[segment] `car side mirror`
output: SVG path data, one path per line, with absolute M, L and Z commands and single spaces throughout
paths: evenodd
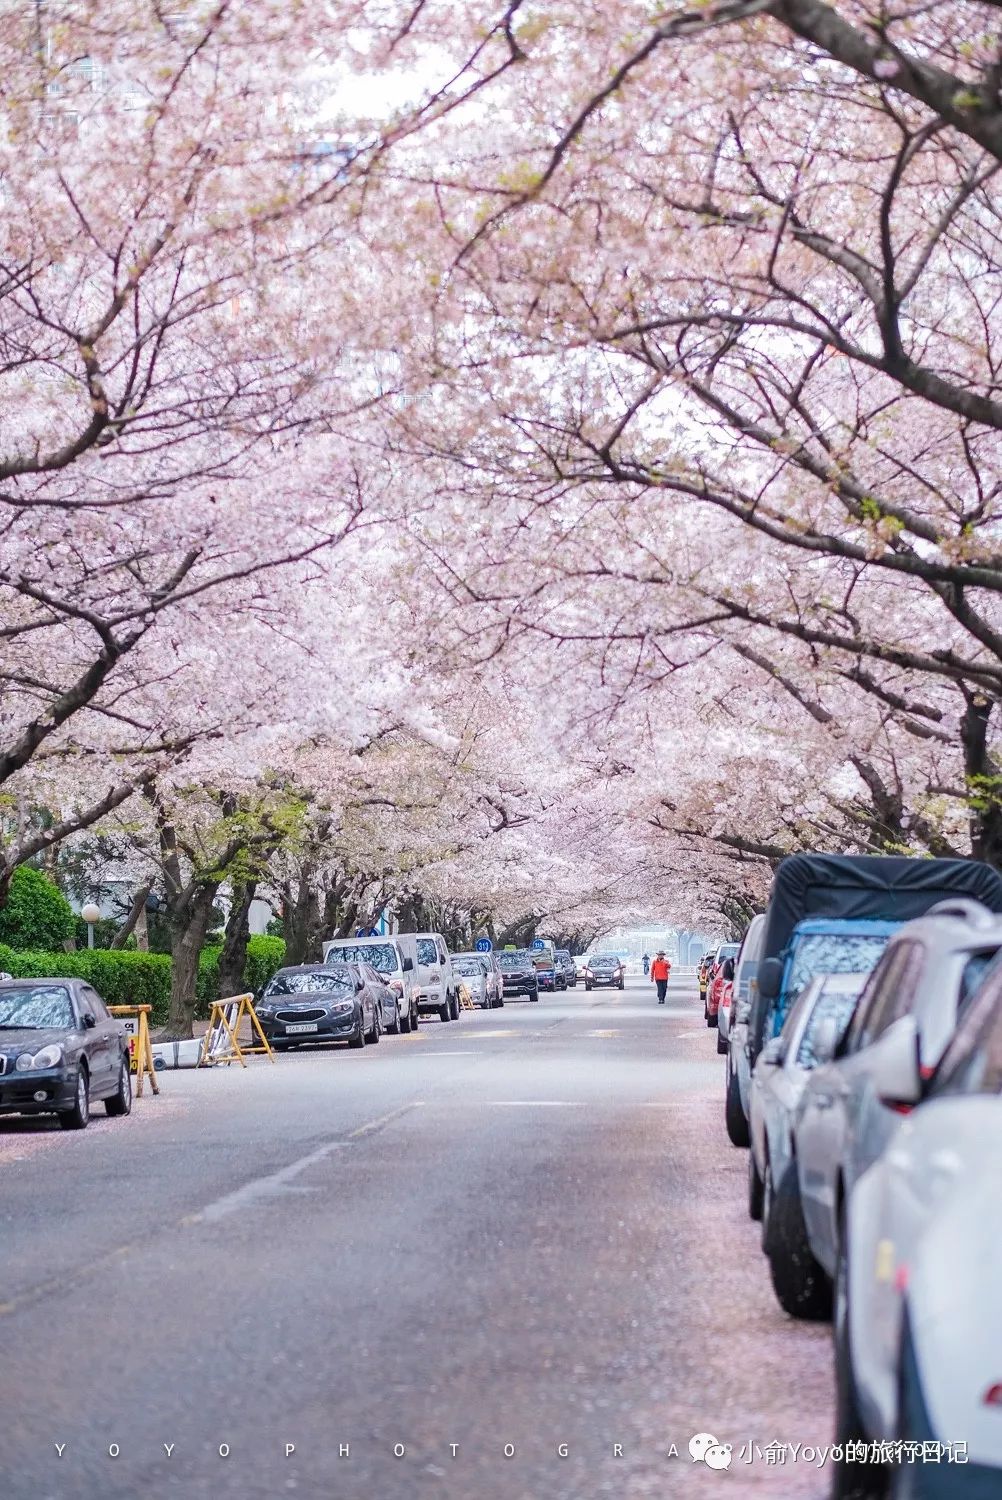
M 776 999 L 780 993 L 783 975 L 783 963 L 777 958 L 767 958 L 760 964 L 757 977 L 759 991 L 764 998 L 768 1000 Z
M 777 1037 L 770 1040 L 768 1044 L 762 1049 L 758 1059 L 758 1066 L 778 1066 L 782 1064 L 785 1058 L 785 1045 L 782 1037 Z
M 364 982 L 361 978 L 357 978 L 355 982 L 355 992 L 357 993 L 362 992 L 365 986 Z
M 439 962 L 443 966 L 447 963 L 447 959 L 445 956 L 441 956 Z
M 411 957 L 404 957 L 402 965 L 402 972 L 412 972 L 414 967 L 413 960 Z
M 875 1092 L 882 1102 L 892 1108 L 910 1108 L 922 1098 L 922 1082 L 918 1025 L 914 1016 L 907 1015 L 894 1022 L 880 1038 L 872 1044 L 871 1075 Z
M 820 1021 L 813 1045 L 813 1051 L 819 1063 L 826 1063 L 834 1060 L 840 1039 L 838 1026 L 833 1016 L 826 1016 Z
M 88 1011 L 84 1013 L 82 1018 L 85 1028 L 92 1029 L 96 1027 L 97 1021 L 96 1017 L 93 1012 Z

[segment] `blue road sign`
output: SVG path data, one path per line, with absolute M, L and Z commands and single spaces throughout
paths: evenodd
M 532 949 L 535 951 L 542 951 L 545 946 L 543 939 L 535 938 L 532 943 Z
M 488 938 L 482 937 L 477 940 L 475 946 L 477 951 L 483 953 L 487 953 L 492 951 L 493 947 L 492 941 Z

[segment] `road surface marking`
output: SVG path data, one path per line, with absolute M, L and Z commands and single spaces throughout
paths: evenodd
M 418 1106 L 411 1103 L 358 1127 L 346 1137 L 329 1141 L 322 1146 L 276 1171 L 248 1182 L 241 1187 L 213 1201 L 195 1213 L 184 1217 L 180 1222 L 185 1226 L 216 1222 L 234 1213 L 287 1192 L 295 1179 L 310 1168 L 346 1146 L 347 1142 L 372 1134 Z
M 482 1102 L 489 1106 L 496 1107 L 542 1107 L 546 1108 L 555 1107 L 583 1107 L 585 1101 L 553 1100 L 486 1100 Z

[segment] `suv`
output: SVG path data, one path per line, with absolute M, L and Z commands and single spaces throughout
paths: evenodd
M 400 1031 L 405 1034 L 418 1029 L 418 977 L 417 950 L 413 934 L 396 934 L 381 937 L 349 938 L 329 940 L 323 944 L 324 964 L 343 963 L 362 963 L 370 965 L 396 994 L 400 1003 Z
M 532 1001 L 538 1001 L 538 987 L 537 974 L 532 955 L 528 950 L 503 950 L 498 955 L 498 961 L 502 971 L 504 997 L 523 993 Z
M 897 929 L 872 972 L 834 1061 L 812 1073 L 794 1119 L 794 1160 L 781 1182 L 774 1183 L 775 1199 L 764 1233 L 777 1295 L 786 1310 L 802 1317 L 827 1316 L 831 1307 L 831 1284 L 839 1254 L 843 1203 L 858 1179 L 886 1149 L 900 1125 L 901 1111 L 883 1102 L 873 1083 L 886 1063 L 886 1053 L 902 1045 L 902 1035 L 908 1030 L 913 1058 L 916 1050 L 923 1076 L 934 1071 L 976 986 L 1002 947 L 1002 919 L 971 898 L 951 898 Z
M 556 957 L 562 971 L 566 987 L 572 988 L 576 987 L 578 978 L 576 965 L 569 950 L 556 950 Z
M 419 1013 L 437 1013 L 443 1022 L 459 1019 L 459 1002 L 458 983 L 452 969 L 450 956 L 443 937 L 436 933 L 419 933 L 413 935 L 416 944 L 418 977 L 417 1005 Z

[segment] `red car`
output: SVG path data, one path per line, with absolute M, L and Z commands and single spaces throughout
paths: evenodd
M 724 985 L 727 981 L 723 971 L 725 961 L 729 959 L 733 962 L 740 948 L 737 943 L 721 944 L 715 952 L 710 972 L 710 977 L 704 1005 L 704 1016 L 708 1027 L 716 1027 L 718 1011 Z M 733 978 L 732 972 L 729 977 Z

